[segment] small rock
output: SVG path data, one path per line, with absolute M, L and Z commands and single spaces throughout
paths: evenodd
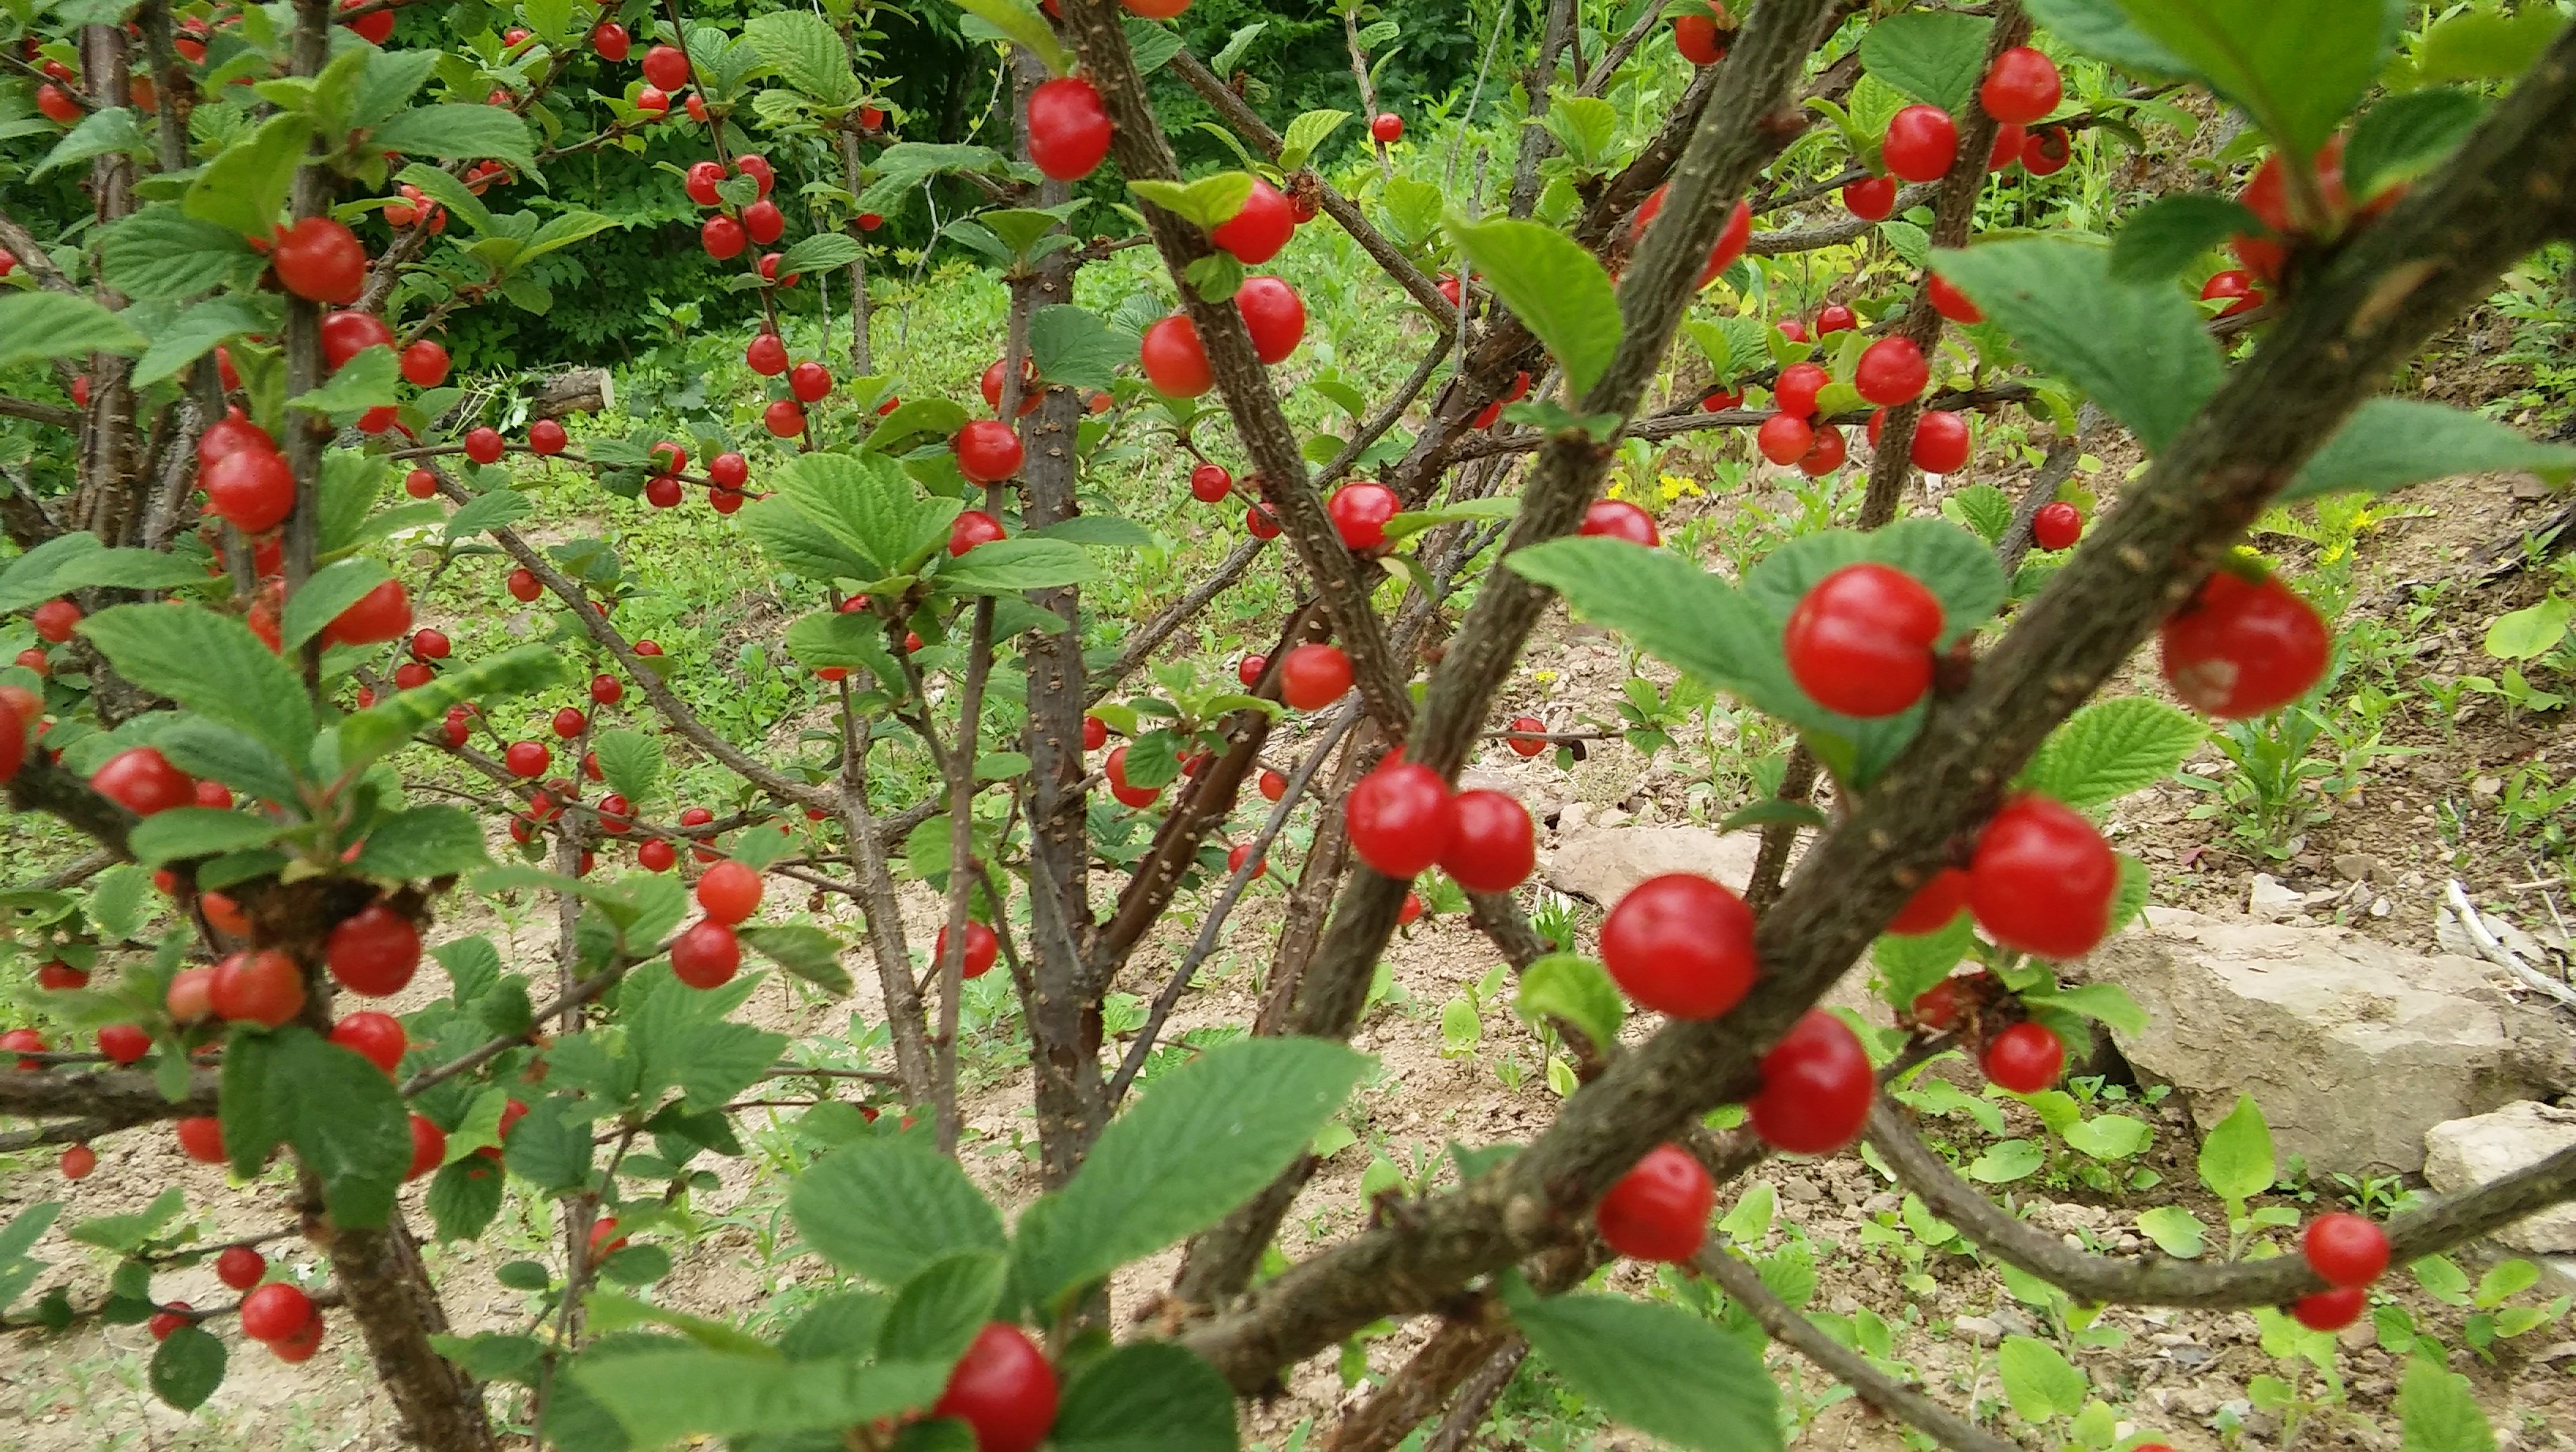
M 1992 1346 L 1998 1344 L 2004 1334 L 2003 1328 L 1996 1320 L 1982 1316 L 1962 1316 L 1953 1320 L 1952 1327 L 1955 1334 L 1979 1346 Z
M 1548 884 L 1608 908 L 1646 878 L 1669 873 L 1697 873 L 1741 891 L 1749 880 L 1760 845 L 1760 833 L 1750 831 L 1721 834 L 1701 828 L 1673 826 L 1622 826 L 1624 814 L 1601 810 L 1578 817 L 1576 805 L 1569 805 L 1560 819 L 1558 843 L 1540 870 Z
M 2511 486 L 2512 497 L 2518 501 L 2536 501 L 2548 498 L 2552 492 L 2550 486 L 2535 476 L 2517 477 Z
M 2377 1336 L 2376 1326 L 2371 1319 L 2357 1320 L 2341 1329 L 2335 1336 L 2340 1346 L 2349 1351 L 2357 1351 L 2376 1344 Z
M 1780 1184 L 1780 1191 L 1786 1198 L 1803 1203 L 1815 1203 L 1823 1198 L 1824 1192 L 1811 1180 L 1803 1176 L 1792 1175 L 1784 1178 Z
M 2437 1191 L 2455 1193 L 2529 1165 L 2576 1143 L 2576 1110 L 2562 1110 L 2531 1100 L 2520 1100 L 2488 1113 L 2437 1124 L 2425 1133 L 2425 1176 Z M 2562 1204 L 2495 1232 L 2493 1238 L 2513 1249 L 2536 1254 L 2576 1253 L 2576 1204 Z
M 2006 1305 L 1997 1308 L 1992 1318 L 2007 1334 L 2029 1336 L 2038 1334 L 2038 1326 L 2015 1306 Z
M 1893 1192 L 1883 1191 L 1868 1198 L 1860 1207 L 1865 1215 L 1895 1214 L 1901 1209 L 1901 1197 Z
M 2333 866 L 2337 875 L 2345 881 L 2355 882 L 2370 881 L 2384 884 L 2393 881 L 2391 874 L 2378 857 L 2367 853 L 2345 852 L 2334 857 Z
M 2304 915 L 2305 900 L 2302 894 L 2286 886 L 2269 874 L 2257 873 L 2251 877 L 2247 906 L 2248 915 L 2258 918 L 2277 921 L 2295 918 Z

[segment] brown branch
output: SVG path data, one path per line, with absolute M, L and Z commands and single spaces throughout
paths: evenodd
M 43 425 L 60 428 L 77 428 L 81 423 L 83 415 L 77 410 L 0 394 L 0 417 L 13 417 Z

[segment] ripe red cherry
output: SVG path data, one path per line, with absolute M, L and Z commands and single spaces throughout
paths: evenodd
M 2302 1238 L 2302 1252 L 2310 1268 L 2331 1285 L 2340 1289 L 2367 1287 L 2386 1270 L 2391 1249 L 2381 1227 L 2362 1216 L 2341 1211 L 2324 1214 L 2311 1223 Z
M 550 728 L 559 738 L 569 740 L 580 735 L 587 725 L 587 718 L 583 712 L 573 707 L 565 707 L 558 710 L 551 719 Z
M 48 991 L 70 991 L 86 987 L 90 977 L 88 972 L 59 961 L 51 961 L 40 966 L 35 974 L 38 987 Z
M 649 480 L 643 490 L 643 495 L 647 504 L 658 509 L 676 507 L 684 498 L 684 488 L 676 478 L 668 475 L 661 475 Z
M 659 839 L 647 839 L 637 845 L 637 860 L 639 865 L 651 872 L 667 872 L 676 864 L 676 851 L 669 842 Z
M 1371 868 L 1391 878 L 1412 878 L 1435 863 L 1450 845 L 1456 826 L 1456 811 L 1450 789 L 1437 772 L 1418 763 L 1400 762 L 1373 770 L 1352 787 L 1345 804 L 1345 825 L 1352 848 Z
M 505 582 L 509 593 L 523 603 L 534 602 L 543 592 L 543 586 L 530 570 L 519 568 L 510 572 Z
M 1640 1261 L 1686 1262 L 1696 1255 L 1703 1243 L 1716 1196 L 1714 1181 L 1699 1161 L 1677 1145 L 1667 1143 L 1650 1151 L 1613 1185 L 1595 1209 L 1595 1225 L 1604 1242 L 1617 1254 Z
M 1886 565 L 1863 562 L 1834 571 L 1810 589 L 1793 612 L 1783 634 L 1783 647 L 1790 672 L 1803 690 L 1828 709 L 1858 717 L 1881 717 L 1900 713 L 1919 700 L 1930 685 L 1933 665 L 1932 646 L 1942 633 L 1943 611 L 1937 596 L 1910 575 Z
M 222 1140 L 220 1121 L 213 1116 L 182 1118 L 175 1122 L 174 1130 L 182 1150 L 189 1158 L 205 1163 L 223 1164 L 227 1159 Z
M 738 490 L 747 482 L 748 466 L 746 458 L 738 452 L 725 452 L 712 457 L 706 464 L 707 476 L 715 487 Z
M 1878 340 L 1864 350 L 1855 366 L 1854 387 L 1870 402 L 1893 407 L 1919 398 L 1929 380 L 1929 367 L 1919 347 L 1909 338 L 1891 337 Z
M 1285 794 L 1288 783 L 1286 777 L 1274 770 L 1265 769 L 1260 773 L 1259 784 L 1260 793 L 1267 800 L 1276 804 Z
M 712 989 L 729 981 L 739 969 L 741 949 L 735 929 L 728 924 L 711 920 L 702 920 L 684 931 L 674 940 L 670 955 L 673 973 L 683 984 L 702 989 Z
M 1212 386 L 1212 373 L 1194 325 L 1186 314 L 1176 313 L 1154 322 L 1145 332 L 1140 343 L 1140 362 L 1149 382 L 1161 393 L 1178 398 L 1197 397 Z
M 1083 749 L 1087 751 L 1099 749 L 1107 743 L 1110 730 L 1108 723 L 1097 716 L 1086 715 L 1083 724 Z
M 2060 171 L 2070 162 L 2073 142 L 2071 135 L 2064 126 L 2052 125 L 2030 130 L 2023 138 L 2020 157 L 2023 166 L 2034 177 L 2046 177 Z
M 2019 159 L 2027 136 L 2021 126 L 2007 123 L 1998 126 L 1991 146 L 1987 163 L 1987 172 L 1996 173 L 2006 170 Z
M 250 1291 L 241 1302 L 239 1317 L 243 1334 L 255 1340 L 272 1342 L 290 1337 L 304 1330 L 314 1318 L 315 1310 L 308 1296 L 296 1286 L 274 1281 Z
M 1009 424 L 996 419 L 973 420 L 962 426 L 951 440 L 959 472 L 974 483 L 991 483 L 1010 478 L 1018 473 L 1024 460 L 1024 448 L 1016 432 Z
M 63 1151 L 58 1162 L 58 1167 L 65 1179 L 75 1181 L 86 1179 L 97 1167 L 97 1154 L 88 1144 L 76 1144 Z
M 590 41 L 596 53 L 609 62 L 623 62 L 630 52 L 631 38 L 624 26 L 612 21 L 605 21 L 594 27 L 590 33 Z
M 238 1291 L 246 1291 L 257 1285 L 265 1277 L 266 1261 L 258 1251 L 247 1245 L 235 1245 L 226 1248 L 216 1259 L 215 1270 L 219 1280 L 228 1287 Z
M 1044 401 L 1043 384 L 1036 372 L 1033 362 L 1024 358 L 1022 364 L 1022 393 L 1017 412 L 1022 416 L 1036 410 Z M 990 408 L 999 413 L 1005 383 L 1004 360 L 995 358 L 980 378 L 979 390 Z
M 1890 173 L 1907 181 L 1926 182 L 1937 180 L 1947 173 L 1956 158 L 1958 138 L 1955 123 L 1940 107 L 1918 103 L 1899 110 L 1891 120 L 1882 145 L 1882 157 Z
M 1547 750 L 1550 743 L 1543 739 L 1525 739 L 1521 736 L 1506 740 L 1510 749 L 1522 757 L 1534 757 Z M 1533 737 L 1546 731 L 1544 723 L 1536 717 L 1522 716 L 1513 719 L 1509 724 L 1508 730 L 1517 733 L 1528 733 Z
M 1104 762 L 1104 772 L 1116 800 L 1128 807 L 1139 808 L 1152 804 L 1160 794 L 1160 787 L 1130 786 L 1125 773 L 1126 746 L 1121 745 L 1110 752 Z
M 1786 412 L 1775 412 L 1763 421 L 1756 433 L 1756 447 L 1766 459 L 1777 465 L 1792 465 L 1804 458 L 1813 448 L 1815 435 L 1813 428 L 1805 418 Z
M 657 44 L 649 49 L 642 63 L 643 76 L 650 84 L 667 92 L 676 91 L 689 84 L 691 66 L 687 54 L 678 47 L 667 44 Z
M 236 953 L 217 964 L 208 991 L 214 1013 L 228 1021 L 250 1021 L 275 1029 L 296 1016 L 302 1010 L 306 996 L 302 973 L 290 957 L 273 949 Z
M 212 1012 L 210 992 L 214 968 L 211 964 L 183 969 L 174 974 L 165 994 L 165 1008 L 171 1018 L 179 1024 L 192 1024 L 207 1018 Z
M 1370 127 L 1372 138 L 1380 144 L 1392 144 L 1401 139 L 1404 129 L 1403 119 L 1394 112 L 1381 112 L 1372 119 Z
M 775 181 L 775 169 L 764 156 L 754 153 L 747 153 L 735 157 L 734 168 L 737 173 L 755 179 L 758 198 L 770 197 Z
M 99 768 L 90 779 L 91 788 L 141 816 L 150 816 L 171 808 L 194 805 L 194 780 L 169 762 L 155 747 L 134 747 L 118 753 Z
M 354 309 L 339 309 L 327 313 L 322 320 L 320 329 L 323 354 L 327 367 L 334 372 L 367 348 L 392 345 L 395 340 L 390 328 L 375 315 Z
M 2315 1293 L 2301 1298 L 2292 1305 L 2292 1315 L 2304 1326 L 2315 1331 L 2337 1331 L 2357 1320 L 2368 1300 L 2365 1287 L 2350 1287 Z
M 2250 273 L 2240 270 L 2226 270 L 2212 275 L 2204 284 L 2198 296 L 2204 301 L 2225 299 L 2230 300 L 2217 316 L 2232 317 L 2251 311 L 2263 305 L 2265 296 Z
M 1384 543 L 1386 524 L 1402 507 L 1398 496 L 1383 484 L 1365 480 L 1351 483 L 1335 491 L 1328 501 L 1328 511 L 1345 546 L 1354 551 L 1368 551 Z
M 618 1234 L 619 1221 L 613 1216 L 602 1216 L 593 1223 L 587 1239 L 587 1253 L 592 1260 L 602 1259 L 627 1247 L 628 1239 Z
M 1602 925 L 1599 948 L 1604 966 L 1632 1002 L 1676 1018 L 1698 1020 L 1721 1015 L 1744 997 L 1758 972 L 1751 913 L 1733 891 L 1705 877 L 1675 873 L 1648 878 L 1623 896 Z
M 966 928 L 961 974 L 963 979 L 973 979 L 981 976 L 992 967 L 998 952 L 998 937 L 988 925 L 970 920 Z M 948 940 L 947 929 L 943 926 L 938 934 L 934 949 L 934 962 L 945 962 Z
M 1229 849 L 1227 860 L 1228 874 L 1239 873 L 1250 859 L 1251 849 L 1250 844 L 1236 844 Z M 1266 874 L 1266 859 L 1262 862 L 1254 864 L 1252 876 L 1255 880 Z
M 193 1309 L 189 1303 L 182 1301 L 174 1301 L 167 1304 L 162 1311 L 148 1319 L 147 1328 L 155 1341 L 162 1341 L 182 1326 L 193 1324 L 195 1318 L 185 1313 Z M 391 12 L 383 12 L 388 20 Z
M 1944 868 L 1923 885 L 1889 923 L 1884 931 L 1891 934 L 1910 935 L 1928 934 L 1947 926 L 1966 907 L 1971 874 L 1960 868 Z
M 754 372 L 763 376 L 775 376 L 786 371 L 789 365 L 788 352 L 781 338 L 774 332 L 764 330 L 759 332 L 745 350 L 746 363 Z
M 740 922 L 752 915 L 761 901 L 763 886 L 760 874 L 739 862 L 725 860 L 712 865 L 701 878 L 695 890 L 697 900 L 709 919 L 728 925 Z
M 1660 536 L 1654 519 L 1640 507 L 1627 501 L 1603 499 L 1589 506 L 1579 529 L 1579 535 L 1620 539 L 1651 549 L 1660 545 Z
M 325 626 L 323 634 L 331 643 L 345 646 L 381 643 L 397 639 L 411 631 L 412 612 L 407 593 L 399 580 L 387 580 L 360 597 Z
M 1975 324 L 1983 321 L 1983 315 L 1973 302 L 1937 273 L 1927 274 L 1927 290 L 1937 312 L 1946 319 L 1965 324 Z
M 415 1113 L 410 1116 L 409 1126 L 412 1145 L 412 1156 L 405 1179 L 414 1180 L 438 1168 L 445 1158 L 446 1136 L 442 1128 L 422 1115 Z
M 1248 654 L 1238 662 L 1237 671 L 1239 683 L 1248 688 L 1255 686 L 1267 667 L 1268 657 L 1261 654 Z
M 1032 90 L 1027 101 L 1028 148 L 1031 161 L 1047 176 L 1060 181 L 1076 181 L 1090 174 L 1111 149 L 1112 126 L 1099 93 L 1087 79 L 1066 77 L 1044 82 Z
M 1257 355 L 1264 364 L 1275 365 L 1291 356 L 1302 339 L 1306 317 L 1303 301 L 1289 284 L 1274 276 L 1263 274 L 1246 278 L 1236 294 L 1235 303 L 1244 320 Z
M 784 219 L 782 211 L 773 201 L 763 198 L 754 202 L 742 211 L 742 226 L 751 242 L 765 245 L 775 242 L 783 235 Z
M 1256 266 L 1268 261 L 1282 249 L 1295 229 L 1295 219 L 1286 197 L 1267 181 L 1256 177 L 1244 206 L 1233 218 L 1208 232 L 1210 241 L 1245 266 Z
M 721 198 L 716 188 L 726 178 L 722 163 L 709 159 L 693 163 L 684 174 L 684 191 L 692 201 L 703 207 L 714 207 L 720 204 Z
M 2057 107 L 2062 95 L 2062 85 L 2056 66 L 2043 52 L 2025 45 L 2009 48 L 1997 56 L 1980 86 L 1979 99 L 1986 112 L 1999 122 L 2024 124 L 2042 119 Z
M 1847 209 L 1857 218 L 1873 222 L 1882 221 L 1893 214 L 1898 188 L 1895 178 L 1887 176 L 1875 176 L 1848 184 L 1840 192 Z
M 982 510 L 968 510 L 959 514 L 953 522 L 947 545 L 948 553 L 953 557 L 961 557 L 978 546 L 1005 538 L 1004 528 L 994 516 Z
M 1458 793 L 1453 799 L 1454 829 L 1448 844 L 1438 857 L 1438 865 L 1462 886 L 1474 892 L 1501 893 L 1515 889 L 1529 877 L 1535 866 L 1535 827 L 1528 810 L 1514 797 L 1499 791 L 1479 789 Z
M 99 1051 L 116 1064 L 129 1065 L 138 1061 L 150 1050 L 152 1040 L 148 1032 L 134 1024 L 115 1024 L 99 1029 L 97 1036 Z
M 326 1328 L 324 1320 L 317 1312 L 304 1329 L 293 1335 L 267 1344 L 273 1356 L 281 1362 L 299 1364 L 309 1361 L 318 1350 Z M 379 12 L 389 16 L 390 12 Z
M 743 223 L 729 216 L 719 215 L 707 219 L 701 226 L 701 246 L 711 258 L 720 261 L 729 260 L 739 255 L 748 244 L 749 239 Z
M 2060 501 L 2043 506 L 2035 515 L 2032 524 L 2033 541 L 2043 550 L 2055 551 L 2072 547 L 2080 537 L 2083 525 L 2082 515 L 2073 504 Z
M 1839 304 L 1830 304 L 1818 311 L 1815 327 L 1815 333 L 1819 340 L 1832 333 L 1853 330 L 1858 326 L 1858 317 L 1849 307 Z
M 1988 1079 L 2000 1087 L 2016 1093 L 2036 1093 L 2056 1083 L 2064 1063 L 2064 1045 L 2054 1032 L 2035 1022 L 2024 1022 L 2011 1025 L 1993 1038 L 1984 1051 L 1981 1064 Z
M 277 450 L 274 438 L 258 425 L 247 420 L 236 406 L 224 418 L 211 425 L 200 435 L 198 453 L 201 467 L 209 466 L 232 453 L 246 448 L 274 454 Z
M 973 1430 L 977 1452 L 1033 1452 L 1044 1441 L 1054 1421 L 1058 1404 L 1058 1379 L 1040 1349 L 1015 1326 L 1000 1321 L 986 1324 L 957 1364 L 931 1414 L 965 1421 Z
M 1313 711 L 1340 699 L 1351 687 L 1353 676 L 1351 664 L 1342 649 L 1326 644 L 1304 644 L 1291 649 L 1282 661 L 1278 675 L 1282 700 L 1293 709 Z
M 669 97 L 663 89 L 649 84 L 641 87 L 633 104 L 638 112 L 657 118 L 667 115 L 669 105 Z
M 503 455 L 505 443 L 498 430 L 488 426 L 479 426 L 468 431 L 462 442 L 465 454 L 474 463 L 484 465 L 496 464 Z
M 561 453 L 568 443 L 568 433 L 558 421 L 542 419 L 530 424 L 527 431 L 528 445 L 531 451 L 541 456 L 551 456 Z
M 1721 31 L 1718 23 L 1726 15 L 1722 7 L 1713 5 L 1709 8 L 1716 13 L 1687 12 L 1673 17 L 1673 38 L 1677 52 L 1695 66 L 1703 67 L 1715 64 L 1726 56 L 1732 36 L 1731 31 Z
M 1928 473 L 1945 475 L 1957 472 L 1967 464 L 1971 454 L 1970 427 L 1961 413 L 1935 409 L 1919 414 L 1909 450 L 1910 459 L 1916 467 Z
M 31 1053 L 45 1051 L 48 1047 L 40 1032 L 29 1028 L 20 1028 L 0 1034 L 0 1050 Z M 19 1058 L 15 1067 L 21 1072 L 39 1072 L 43 1067 L 40 1061 L 29 1058 Z
M 83 117 L 85 111 L 69 92 L 60 86 L 52 84 L 44 84 L 37 87 L 36 100 L 39 112 L 59 124 L 72 125 Z
M 1816 428 L 1810 452 L 1799 461 L 1798 468 L 1811 477 L 1821 477 L 1841 467 L 1847 460 L 1847 441 L 1839 426 L 1827 424 Z
M 1811 363 L 1796 363 L 1781 369 L 1774 386 L 1775 404 L 1779 411 L 1804 419 L 1811 419 L 1816 412 L 1818 395 L 1831 381 L 1830 374 L 1821 366 Z
M 337 924 L 325 942 L 325 962 L 333 978 L 344 987 L 363 996 L 383 996 L 398 992 L 412 979 L 422 953 L 418 930 L 407 917 L 382 902 L 371 904 Z
M 1742 255 L 1750 240 L 1752 214 L 1748 201 L 1739 199 L 1695 284 L 1703 288 L 1713 281 Z M 1646 228 L 1659 213 L 1669 188 L 1668 184 L 1660 187 L 1639 205 L 1632 224 L 1632 234 L 1641 239 Z M 1803 340 L 1803 331 L 1795 335 Z
M 261 534 L 279 524 L 293 508 L 297 484 L 287 461 L 272 449 L 239 446 L 201 470 L 200 485 L 208 496 L 209 510 L 246 534 Z
M 791 438 L 803 433 L 806 425 L 806 417 L 802 406 L 793 399 L 778 399 L 768 404 L 763 413 L 763 425 L 774 437 Z
M 426 469 L 412 469 L 407 473 L 404 486 L 406 494 L 415 499 L 428 499 L 434 497 L 438 490 L 437 475 Z
M 361 1010 L 344 1016 L 334 1025 L 329 1037 L 331 1042 L 346 1047 L 368 1059 L 389 1075 L 395 1072 L 407 1048 L 407 1036 L 400 1022 L 390 1015 L 372 1010 Z
M 2255 584 L 2224 568 L 2210 576 L 2193 600 L 2166 621 L 2160 631 L 2162 674 L 2175 695 L 2195 710 L 2222 719 L 2253 717 L 2273 711 L 2302 697 L 2323 676 L 2331 646 L 2331 635 L 2316 610 L 2273 575 Z
M 363 287 L 367 261 L 363 246 L 346 226 L 326 216 L 304 217 L 279 233 L 271 251 L 271 264 L 281 284 L 296 295 L 314 301 L 339 304 L 355 303 Z
M 1760 1062 L 1762 1085 L 1747 1105 L 1755 1132 L 1770 1146 L 1789 1153 L 1824 1155 L 1840 1150 L 1859 1136 L 1875 1094 L 1875 1081 L 1866 1052 L 1853 1032 L 1832 1013 L 1820 1009 L 1807 1012 Z
M 83 616 L 77 604 L 67 599 L 55 599 L 38 606 L 31 614 L 31 622 L 39 638 L 58 645 L 67 641 Z
M 1282 527 L 1266 505 L 1257 504 L 1246 510 L 1246 531 L 1256 539 L 1265 540 L 1274 539 L 1281 533 Z
M 198 904 L 208 923 L 219 931 L 238 938 L 252 937 L 252 924 L 234 899 L 220 892 L 207 892 L 199 895 Z M 202 801 L 200 805 L 213 805 Z
M 1935 1032 L 1947 1031 L 1956 1024 L 1960 1008 L 1958 978 L 1945 978 L 1914 998 L 1908 1012 L 1915 1024 Z
M 1221 501 L 1231 494 L 1233 487 L 1231 475 L 1221 466 L 1209 461 L 1195 467 L 1190 476 L 1190 486 L 1193 497 L 1201 502 L 1213 503 Z
M 1980 927 L 2002 945 L 2049 958 L 2075 958 L 2092 949 L 2106 933 L 2120 874 L 2116 856 L 2084 816 L 2049 798 L 2025 793 L 2008 802 L 1986 825 L 1971 862 L 1970 906 Z

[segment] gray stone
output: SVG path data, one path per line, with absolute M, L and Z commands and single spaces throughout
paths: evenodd
M 1960 1316 L 1952 1322 L 1952 1330 L 1964 1339 L 1981 1346 L 1991 1346 L 1997 1344 L 2004 1334 L 2002 1326 L 1996 1320 L 1983 1316 Z
M 2281 883 L 2269 874 L 2257 873 L 2252 876 L 2248 897 L 2247 910 L 2253 917 L 2278 920 L 2298 918 L 2304 914 L 2306 903 L 2303 895 Z
M 2524 1167 L 2576 1144 L 2576 1112 L 2524 1099 L 2489 1113 L 2438 1124 L 2426 1133 L 2424 1174 L 2435 1190 L 2454 1194 Z M 2533 1254 L 2576 1253 L 2576 1203 L 2558 1205 L 2494 1233 L 2494 1238 L 2511 1249 Z
M 1759 832 L 1719 833 L 1698 827 L 1605 825 L 1606 813 L 1588 813 L 1578 820 L 1570 806 L 1561 820 L 1558 843 L 1541 864 L 1541 877 L 1559 890 L 1591 900 L 1607 909 L 1643 880 L 1667 873 L 1692 873 L 1712 878 L 1739 892 L 1748 884 L 1760 844 Z
M 2146 1010 L 2145 1032 L 2113 1036 L 2121 1053 L 2146 1079 L 2174 1085 L 2203 1131 L 2230 1112 L 2239 1092 L 2252 1094 L 2266 1115 L 2280 1153 L 2302 1155 L 2313 1172 L 2415 1172 L 2424 1164 L 2424 1133 L 2435 1125 L 2559 1091 L 2576 1072 L 2576 1038 L 2546 1010 L 2512 1004 L 2488 982 L 2483 964 L 2451 955 L 2426 957 L 2334 927 L 2233 921 L 2151 906 L 2142 923 L 2067 970 L 2071 978 L 2119 983 Z

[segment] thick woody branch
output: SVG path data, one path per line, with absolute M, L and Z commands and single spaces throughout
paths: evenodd
M 78 1115 L 111 1129 L 156 1121 L 214 1114 L 219 1075 L 214 1069 L 192 1070 L 185 1095 L 176 1101 L 164 1097 L 153 1074 L 133 1070 L 104 1068 L 71 1072 L 58 1068 L 33 1073 L 0 1073 L 0 1115 L 15 1117 Z
M 83 418 L 77 410 L 0 394 L 0 417 L 12 417 L 48 426 L 68 429 L 78 427 Z

